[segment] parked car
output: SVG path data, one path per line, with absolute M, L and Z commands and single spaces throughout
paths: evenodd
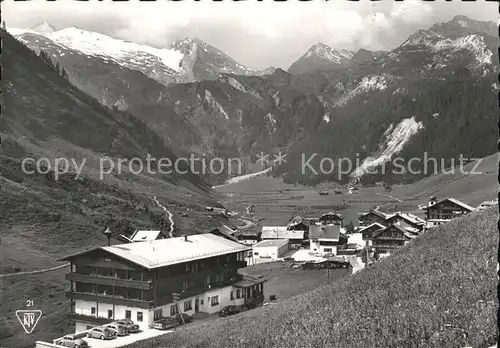
M 113 335 L 118 336 L 124 336 L 128 335 L 128 332 L 125 325 L 120 324 L 115 322 L 111 322 L 113 323 L 107 324 L 104 326 L 109 329 L 112 333 Z
M 131 319 L 120 319 L 113 322 L 124 326 L 126 327 L 127 332 L 131 333 L 135 333 L 140 331 L 139 325 L 135 324 Z
M 176 315 L 176 317 L 178 324 L 183 324 L 183 322 L 188 323 L 192 322 L 193 321 L 193 317 L 185 313 L 180 313 Z
M 167 317 L 153 323 L 152 327 L 155 329 L 160 330 L 166 330 L 175 327 L 177 323 L 178 318 L 168 317 Z
M 56 344 L 61 346 L 73 348 L 85 348 L 89 347 L 88 342 L 80 338 L 76 338 L 74 334 L 70 334 L 63 337 L 58 341 L 56 341 Z
M 233 305 L 229 305 L 224 307 L 219 311 L 219 316 L 224 317 L 236 314 L 241 312 L 241 311 L 237 306 Z
M 103 326 L 99 326 L 101 327 L 95 327 L 89 330 L 86 335 L 89 338 L 98 338 L 102 340 L 106 340 L 111 339 L 115 337 L 111 331 L 107 328 Z

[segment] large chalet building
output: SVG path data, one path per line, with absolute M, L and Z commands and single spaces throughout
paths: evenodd
M 382 254 L 390 254 L 395 250 L 405 245 L 409 242 L 417 237 L 417 234 L 410 232 L 399 224 L 394 223 L 385 228 L 380 230 L 373 235 L 372 240 L 372 245 L 377 253 Z
M 379 211 L 373 210 L 368 211 L 370 212 L 363 213 L 359 216 L 358 221 L 359 226 L 362 227 L 366 227 L 371 225 L 375 223 L 384 224 L 384 223 L 388 216 L 384 213 Z
M 243 277 L 237 270 L 246 266 L 245 256 L 252 248 L 219 235 L 210 233 L 101 247 L 61 258 L 70 262 L 71 272 L 65 275 L 69 283 L 69 289 L 66 293 L 71 303 L 69 316 L 75 323 L 76 333 L 117 319 L 130 318 L 143 329 L 147 328 L 160 318 L 174 316 L 180 311 L 191 315 L 198 312 L 215 313 L 227 305 L 245 305 L 251 307 L 261 305 L 264 299 L 263 292 L 264 278 Z M 179 294 L 180 299 L 177 306 L 173 301 L 173 293 Z
M 447 222 L 454 218 L 467 214 L 475 210 L 476 209 L 456 199 L 452 198 L 446 198 L 438 202 L 435 198 L 432 198 L 427 207 L 423 207 L 424 212 L 425 210 L 427 224 L 426 225 L 427 228 L 431 228 Z

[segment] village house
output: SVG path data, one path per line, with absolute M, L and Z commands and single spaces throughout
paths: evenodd
M 130 243 L 96 248 L 68 256 L 61 259 L 70 262 L 70 273 L 66 274 L 70 290 L 65 293 L 70 300 L 69 318 L 74 321 L 77 332 L 115 320 L 126 318 L 132 319 L 144 330 L 162 317 L 174 316 L 180 311 L 192 315 L 199 312 L 215 313 L 227 305 L 245 305 L 251 307 L 261 305 L 263 301 L 263 278 L 246 278 L 238 273 L 238 269 L 246 267 L 245 254 L 252 248 L 211 233 L 136 243 Z M 173 301 L 173 293 L 180 294 L 179 308 Z
M 238 242 L 248 245 L 252 245 L 259 242 L 261 239 L 261 232 L 252 228 L 250 229 L 246 229 L 236 230 L 232 235 L 240 241 Z
M 289 250 L 289 241 L 286 239 L 273 239 L 269 240 L 264 240 L 252 246 L 254 260 L 260 258 L 267 258 L 275 260 L 282 258 L 285 253 Z
M 300 231 L 304 231 L 305 233 L 305 237 L 303 238 L 307 239 L 307 233 L 309 229 L 309 225 L 310 225 L 308 220 L 303 218 L 300 216 L 295 216 L 287 225 L 287 229 L 289 230 Z
M 339 214 L 337 214 L 333 212 L 329 212 L 324 214 L 319 217 L 318 222 L 323 225 L 328 225 L 332 224 L 333 225 L 337 225 L 341 227 L 343 227 L 343 216 Z
M 296 249 L 302 246 L 305 241 L 306 231 L 300 230 L 290 230 L 286 227 L 282 226 L 264 226 L 262 229 L 261 240 L 265 240 L 284 239 L 289 240 L 289 247 Z
M 385 229 L 387 227 L 386 226 L 379 223 L 374 223 L 370 225 L 360 229 L 359 231 L 362 235 L 362 239 L 370 246 L 372 246 L 372 239 L 374 235 L 375 234 L 381 230 Z
M 347 237 L 342 233 L 339 225 L 311 225 L 310 228 L 309 233 L 310 251 L 320 253 L 332 253 L 337 256 L 337 250 L 338 246 L 347 244 Z
M 381 254 L 391 254 L 395 250 L 405 245 L 409 242 L 417 237 L 417 235 L 410 232 L 401 226 L 397 224 L 393 224 L 375 233 L 372 238 L 373 240 L 373 246 L 376 253 Z
M 388 216 L 384 223 L 385 226 L 388 226 L 392 224 L 397 224 L 401 226 L 410 232 L 415 233 L 419 233 L 424 229 L 425 225 L 425 220 L 420 218 L 414 214 L 398 212 L 389 216 Z
M 426 228 L 430 228 L 438 226 L 449 221 L 454 218 L 467 214 L 475 210 L 474 208 L 456 199 L 452 198 L 446 198 L 440 201 L 435 200 L 435 198 L 432 198 L 428 206 L 423 208 L 426 214 Z
M 360 227 L 370 226 L 374 223 L 378 223 L 384 225 L 385 225 L 385 221 L 387 218 L 389 216 L 382 212 L 374 210 L 370 210 L 369 212 L 363 213 L 362 213 L 358 219 L 358 223 Z

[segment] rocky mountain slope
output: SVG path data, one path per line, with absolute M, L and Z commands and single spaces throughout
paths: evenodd
M 425 151 L 444 160 L 446 166 L 461 153 L 466 157 L 483 157 L 494 151 L 496 136 L 490 127 L 484 126 L 494 119 L 495 108 L 492 97 L 485 90 L 496 93 L 498 86 L 495 75 L 499 64 L 493 57 L 500 41 L 493 35 L 495 25 L 458 16 L 449 22 L 437 24 L 428 29 L 416 32 L 398 47 L 388 52 L 334 50 L 322 44 L 315 45 L 293 66 L 294 75 L 279 69 L 264 75 L 243 67 L 220 51 L 197 39 L 185 38 L 172 43 L 171 52 L 179 52 L 184 57 L 179 70 L 192 72 L 190 79 L 201 77 L 203 81 L 172 84 L 167 87 L 135 70 L 110 60 L 104 65 L 102 57 L 73 54 L 68 62 L 62 52 L 54 55 L 54 49 L 39 40 L 39 47 L 50 52 L 67 70 L 73 84 L 95 96 L 104 104 L 128 111 L 145 121 L 179 154 L 204 154 L 208 157 L 236 158 L 243 163 L 254 161 L 260 152 L 269 153 L 286 151 L 290 159 L 274 172 L 292 182 L 312 183 L 334 179 L 343 181 L 361 178 L 371 181 L 381 179 L 385 175 L 365 176 L 366 169 L 381 165 L 394 156 L 422 155 Z M 334 159 L 345 156 L 355 162 L 341 177 L 335 170 L 326 174 L 301 173 L 302 152 L 306 157 L 318 153 L 313 162 L 325 157 Z M 229 176 L 247 173 L 244 168 L 208 178 L 213 183 L 219 183 Z M 24 32 L 19 38 L 35 50 L 35 39 Z M 477 118 L 473 121 L 465 116 L 471 114 Z M 405 175 L 397 180 L 408 180 Z
M 291 65 L 288 72 L 294 75 L 298 75 L 309 72 L 320 70 L 325 70 L 337 67 L 342 67 L 347 66 L 353 57 L 355 52 L 343 49 L 334 49 L 322 43 L 318 43 L 310 48 L 307 52 Z

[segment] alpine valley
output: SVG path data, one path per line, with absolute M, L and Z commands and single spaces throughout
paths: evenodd
M 398 176 L 365 174 L 366 169 L 382 166 L 395 155 L 405 159 L 426 156 L 445 160 L 440 166 L 447 167 L 462 154 L 469 159 L 490 155 L 495 149 L 497 131 L 488 125 L 496 123 L 497 115 L 494 94 L 500 89 L 497 80 L 499 65 L 493 54 L 499 46 L 498 29 L 494 22 L 479 22 L 461 15 L 451 20 L 414 33 L 398 47 L 386 52 L 361 49 L 354 51 L 332 48 L 322 43 L 315 44 L 286 71 L 271 67 L 262 71 L 243 66 L 220 50 L 201 40 L 191 37 L 180 38 L 164 49 L 116 39 L 99 33 L 86 31 L 75 27 L 56 30 L 45 22 L 30 29 L 6 28 L 18 40 L 37 53 L 44 51 L 65 73 L 72 84 L 112 109 L 129 113 L 149 126 L 176 155 L 203 154 L 208 157 L 240 158 L 244 165 L 243 175 L 255 169 L 256 154 L 286 152 L 287 162 L 274 166 L 272 173 L 291 183 L 312 184 L 333 180 L 343 182 L 360 180 L 364 183 L 410 181 L 418 180 L 427 173 Z M 318 169 L 322 158 L 348 158 L 359 163 L 347 173 L 338 174 L 337 167 L 327 174 L 301 170 L 304 158 L 315 157 L 309 162 L 311 167 Z M 212 184 L 220 184 L 229 178 L 227 174 L 207 175 L 205 179 Z M 414 163 L 414 171 L 424 165 Z

